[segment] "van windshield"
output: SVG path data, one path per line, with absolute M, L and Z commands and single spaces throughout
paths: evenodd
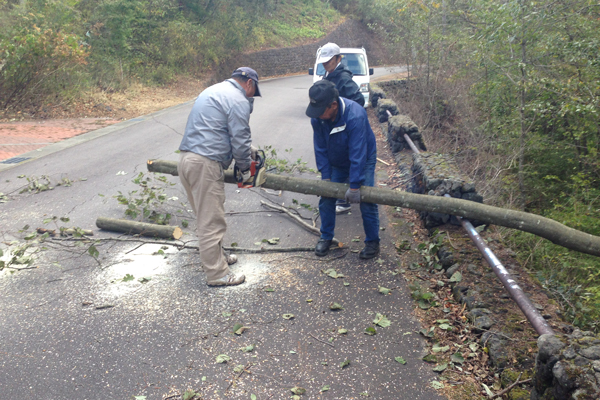
M 352 53 L 348 54 L 342 54 L 342 63 L 355 75 L 367 75 L 367 69 L 364 55 L 359 53 Z M 325 70 L 322 64 L 318 64 L 316 74 L 320 76 L 325 75 Z

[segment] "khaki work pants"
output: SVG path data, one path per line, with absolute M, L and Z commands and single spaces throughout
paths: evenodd
M 199 242 L 200 259 L 203 265 L 207 281 L 216 280 L 230 273 L 222 245 L 223 238 L 226 231 L 225 211 L 224 207 L 225 197 L 223 168 L 220 163 L 191 152 L 181 152 L 180 160 L 178 166 L 178 174 L 187 194 L 188 199 L 196 216 L 196 229 Z

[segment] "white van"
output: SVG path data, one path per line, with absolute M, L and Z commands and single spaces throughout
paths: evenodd
M 367 107 L 369 101 L 370 81 L 370 77 L 374 72 L 373 68 L 369 68 L 366 52 L 364 48 L 340 48 L 340 52 L 342 56 L 342 62 L 353 74 L 353 81 L 355 81 L 359 87 L 365 99 L 365 107 Z M 318 64 L 315 62 L 314 68 L 309 68 L 309 75 L 314 75 L 313 83 L 323 78 L 326 72 L 322 64 Z M 316 60 L 320 57 L 321 48 L 319 48 L 316 53 Z

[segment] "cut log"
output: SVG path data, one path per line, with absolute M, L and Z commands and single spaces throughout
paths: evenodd
M 460 199 L 423 195 L 395 190 L 371 187 L 361 187 L 361 201 L 410 209 L 454 215 L 488 224 L 493 224 L 528 232 L 547 239 L 556 244 L 572 250 L 600 257 L 600 237 L 595 236 L 569 227 L 551 219 L 534 214 L 491 206 Z M 312 180 L 272 174 L 265 174 L 265 182 L 262 187 L 279 190 L 343 199 L 349 185 L 318 180 Z M 177 175 L 177 162 L 158 160 L 152 160 L 147 163 L 149 172 L 154 172 Z M 227 170 L 225 174 L 225 183 L 237 183 L 231 170 Z
M 156 237 L 179 240 L 184 233 L 180 228 L 175 226 L 161 225 L 140 222 L 127 220 L 109 218 L 101 217 L 97 217 L 96 224 L 98 228 L 105 230 L 130 234 L 137 234 L 148 237 Z

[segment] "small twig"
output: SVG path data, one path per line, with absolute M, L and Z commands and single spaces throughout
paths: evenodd
M 33 308 L 40 307 L 42 306 L 50 303 L 60 299 L 66 296 L 66 294 L 64 294 L 54 299 L 46 301 L 37 305 L 33 306 L 28 306 L 25 308 Z
M 451 241 L 450 235 L 451 234 L 447 231 L 444 232 L 448 235 L 447 236 L 448 241 L 452 248 L 456 250 L 457 249 Z
M 269 247 L 251 248 L 229 247 L 223 247 L 224 251 L 229 251 L 237 253 L 274 253 L 297 252 L 314 252 L 315 248 L 313 247 Z
M 390 166 L 391 164 L 384 161 L 379 158 L 377 158 L 377 162 L 378 161 L 386 165 L 386 166 Z
M 182 395 L 178 393 L 178 394 L 171 395 L 167 397 L 164 397 L 163 400 L 175 399 L 176 398 L 181 396 Z
M 272 195 L 281 196 L 282 194 L 282 190 L 274 190 L 263 188 L 262 187 L 260 188 L 268 194 Z
M 252 318 L 252 316 L 250 316 L 250 320 L 251 320 L 253 324 L 258 325 L 266 325 L 271 323 L 278 319 L 279 317 L 277 316 L 271 320 L 267 322 L 255 322 Z
M 253 375 L 259 376 L 274 380 L 274 381 L 278 382 L 281 386 L 281 387 L 285 387 L 287 388 L 294 385 L 292 384 L 288 384 L 284 383 L 273 377 L 255 372 L 249 371 L 247 371 L 248 374 Z
M 174 241 L 156 241 L 137 238 L 122 238 L 118 237 L 98 238 L 75 238 L 69 237 L 67 238 L 52 238 L 53 241 L 67 241 L 102 242 L 132 242 L 146 244 L 160 244 L 172 246 L 176 247 L 180 249 L 198 249 L 198 246 L 190 246 L 186 244 L 188 242 Z
M 145 245 L 145 243 L 141 243 L 125 253 L 126 254 L 128 254 L 138 249 L 144 245 Z
M 23 270 L 34 269 L 38 268 L 37 266 L 25 267 L 20 268 L 14 267 L 10 265 L 8 265 L 3 268 L 7 268 L 17 270 Z
M 175 247 L 179 250 L 185 249 L 198 250 L 198 246 L 187 245 L 186 242 L 174 242 L 158 241 L 138 239 L 108 238 L 85 239 L 83 238 L 52 238 L 52 240 L 61 241 L 89 241 L 96 242 L 103 241 L 130 242 L 141 243 L 141 245 L 136 247 L 132 251 L 144 244 L 158 244 L 171 246 Z M 309 252 L 314 251 L 314 247 L 280 247 L 266 248 L 262 247 L 257 249 L 233 247 L 222 247 L 227 251 L 232 251 L 240 253 L 272 253 L 295 252 Z
M 290 256 L 285 258 L 279 259 L 270 260 L 267 262 L 280 262 L 288 260 L 292 258 L 298 258 L 319 262 L 327 262 L 335 260 L 341 258 L 345 257 L 348 253 L 349 252 L 344 252 L 344 253 L 340 255 L 335 257 L 331 257 L 326 259 L 310 257 L 298 256 L 300 255 Z M 343 249 L 341 248 L 334 248 L 336 249 L 332 249 L 332 250 Z
M 521 381 L 520 380 L 521 375 L 522 377 L 523 372 L 521 372 L 518 377 L 516 381 L 508 387 L 503 390 L 502 391 L 497 393 L 490 397 L 490 399 L 498 398 L 507 393 L 511 390 L 517 385 L 530 382 L 533 379 L 528 379 Z
M 321 233 L 319 229 L 310 225 L 305 222 L 298 216 L 291 213 L 287 208 L 274 204 L 270 204 L 266 202 L 261 200 L 262 205 L 275 210 L 280 211 L 285 213 L 292 218 L 292 220 L 310 232 L 316 235 L 320 235 Z M 335 237 L 332 241 L 333 244 L 339 244 L 339 242 Z
M 229 384 L 224 393 L 226 394 L 227 392 L 236 380 L 239 379 L 244 372 L 248 372 L 247 369 L 251 366 L 251 362 L 248 362 L 247 364 L 237 376 L 238 377 L 234 377 Z
M 309 333 L 310 336 L 316 340 L 322 343 L 330 346 L 335 348 L 335 347 L 332 343 L 326 342 L 318 338 L 313 335 L 311 334 L 313 333 Z
M 273 213 L 273 211 L 265 210 L 257 210 L 255 211 L 244 211 L 230 212 L 226 212 L 225 215 L 235 215 L 246 214 L 265 213 Z

